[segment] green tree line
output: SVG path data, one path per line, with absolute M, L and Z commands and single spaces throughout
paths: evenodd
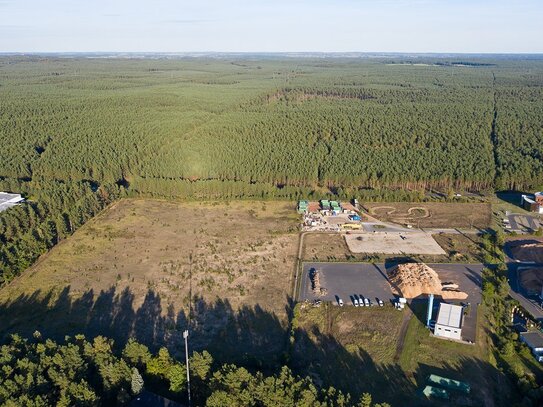
M 145 388 L 177 401 L 186 402 L 187 383 L 184 361 L 176 361 L 165 348 L 161 348 L 156 354 L 152 354 L 147 347 L 131 339 L 120 352 L 115 352 L 113 340 L 100 336 L 88 341 L 83 335 L 68 338 L 62 343 L 43 338 L 38 331 L 31 340 L 13 334 L 7 343 L 0 347 L 0 404 L 7 407 L 24 406 L 125 406 Z M 317 388 L 310 379 L 297 377 L 285 366 L 275 375 L 266 375 L 261 372 L 250 372 L 246 369 L 232 365 L 217 366 L 209 352 L 193 352 L 189 360 L 192 398 L 195 406 L 221 407 L 225 406 L 254 407 L 296 406 L 319 407 L 385 407 L 389 404 L 373 404 L 370 394 L 364 394 L 357 400 L 333 388 Z

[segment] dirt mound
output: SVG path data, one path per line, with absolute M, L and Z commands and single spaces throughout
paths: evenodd
M 534 242 L 519 245 L 511 247 L 511 253 L 515 259 L 522 261 L 530 261 L 539 263 L 543 263 L 543 242 Z
M 407 298 L 415 298 L 421 295 L 435 294 L 440 296 L 445 299 L 463 299 L 467 298 L 467 294 L 458 290 L 458 286 L 451 282 L 442 283 L 436 271 L 422 263 L 409 263 L 399 265 L 388 272 L 389 280 L 394 290 L 397 294 Z
M 540 294 L 543 286 L 543 268 L 528 268 L 519 270 L 519 281 L 521 286 L 528 294 L 532 295 L 536 295 Z

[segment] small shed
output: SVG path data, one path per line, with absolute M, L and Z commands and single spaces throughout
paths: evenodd
M 437 320 L 434 330 L 434 335 L 450 339 L 461 340 L 461 332 L 463 309 L 461 306 L 451 304 L 441 303 L 439 308 Z
M 303 214 L 307 212 L 308 210 L 309 202 L 305 200 L 300 200 L 298 203 L 298 205 L 297 210 L 299 214 Z
M 543 334 L 537 330 L 532 332 L 526 332 L 520 333 L 520 340 L 526 344 L 530 349 L 535 357 L 539 362 L 543 362 Z
M 331 208 L 329 200 L 322 200 L 320 201 L 322 210 L 330 210 Z

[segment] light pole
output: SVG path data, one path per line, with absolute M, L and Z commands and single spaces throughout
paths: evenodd
M 188 346 L 188 339 L 189 333 L 186 329 L 183 333 L 183 337 L 185 341 L 186 364 L 187 385 L 188 401 L 188 403 L 189 407 L 191 406 L 191 401 L 190 382 L 189 367 Z

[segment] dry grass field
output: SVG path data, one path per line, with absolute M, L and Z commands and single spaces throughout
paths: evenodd
M 303 244 L 302 259 L 306 261 L 344 261 L 350 259 L 352 255 L 347 245 L 343 236 L 337 233 L 306 233 L 303 239 Z
M 15 331 L 31 334 L 36 328 L 54 336 L 55 331 L 77 333 L 106 334 L 122 340 L 132 336 L 152 345 L 175 345 L 179 340 L 179 332 L 190 323 L 193 334 L 192 345 L 226 352 L 236 347 L 250 359 L 251 353 L 264 354 L 282 348 L 288 323 L 289 298 L 297 250 L 297 215 L 287 203 L 270 202 L 200 203 L 178 203 L 139 199 L 122 200 L 88 223 L 42 258 L 37 264 L 0 291 L 0 334 Z
M 492 219 L 492 212 L 490 203 L 369 203 L 364 205 L 364 209 L 372 216 L 382 221 L 390 222 L 422 228 L 468 228 L 472 227 L 485 228 L 490 226 Z
M 482 238 L 478 235 L 472 234 L 468 235 L 456 234 L 434 234 L 433 236 L 435 240 L 448 254 L 448 260 L 451 261 L 466 263 L 475 262 L 484 262 L 484 254 L 482 246 Z
M 376 402 L 386 401 L 394 405 L 408 406 L 495 405 L 492 397 L 503 377 L 500 372 L 487 361 L 486 337 L 483 329 L 479 329 L 479 341 L 473 346 L 431 337 L 423 322 L 426 308 L 424 301 L 410 306 L 411 310 L 397 311 L 392 306 L 365 308 L 329 306 L 324 304 L 317 308 L 309 306 L 296 311 L 295 325 L 298 329 L 293 352 L 293 362 L 302 373 L 311 375 L 316 383 L 322 382 L 331 383 L 338 388 L 349 388 L 353 393 L 369 391 Z M 436 374 L 468 382 L 476 390 L 469 398 L 455 393 L 453 403 L 426 400 L 420 393 L 429 374 Z M 501 391 L 506 392 L 510 389 L 502 384 Z

